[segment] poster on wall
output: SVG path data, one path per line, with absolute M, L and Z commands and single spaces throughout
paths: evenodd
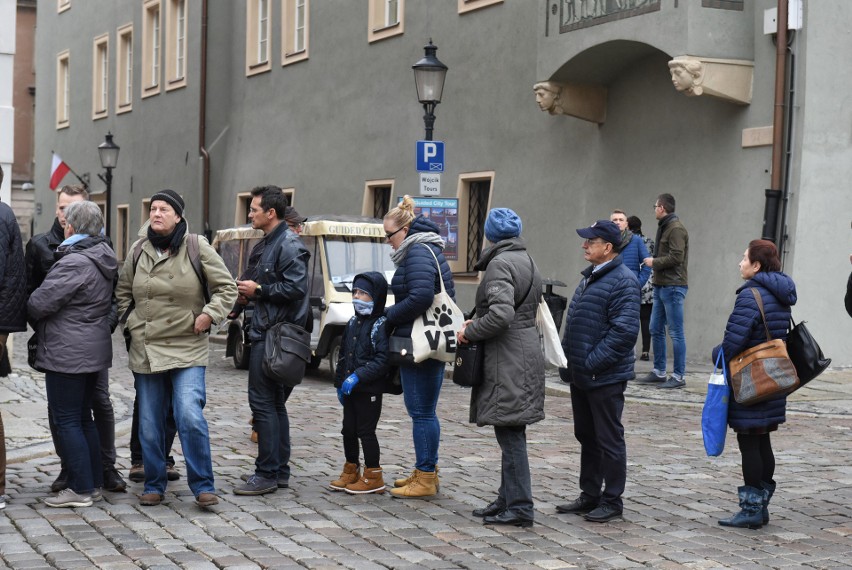
M 445 242 L 444 256 L 448 260 L 458 260 L 458 198 L 413 197 L 415 205 L 414 213 L 428 218 L 438 226 L 439 233 Z

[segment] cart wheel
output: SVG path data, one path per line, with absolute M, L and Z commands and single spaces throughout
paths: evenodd
M 341 336 L 337 336 L 330 341 L 328 353 L 329 367 L 333 378 L 336 374 L 336 368 L 339 356 L 341 340 Z
M 243 337 L 243 332 L 240 330 L 234 344 L 233 358 L 234 366 L 238 369 L 243 370 L 247 370 L 249 366 L 250 353 L 251 349 L 250 345 L 245 343 Z

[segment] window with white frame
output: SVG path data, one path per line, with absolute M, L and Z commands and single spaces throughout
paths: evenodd
M 459 258 L 449 262 L 451 270 L 461 278 L 479 278 L 475 266 L 482 251 L 484 239 L 484 225 L 490 205 L 495 173 L 491 171 L 464 173 L 459 176 L 457 194 L 459 201 L 459 222 L 458 236 Z
M 119 261 L 123 261 L 126 257 L 129 248 L 130 240 L 130 227 L 129 204 L 122 204 L 117 206 L 117 238 L 115 244 L 115 250 L 116 256 Z
M 503 0 L 458 0 L 458 13 L 462 14 L 490 6 L 503 3 Z
M 270 50 L 271 25 L 269 0 L 247 0 L 246 25 L 246 76 L 254 75 L 271 69 Z
M 404 11 L 405 0 L 369 0 L 368 19 L 369 17 L 368 41 L 372 43 L 386 38 L 402 34 L 403 33 Z
M 160 66 L 161 58 L 161 33 L 162 27 L 161 0 L 146 0 L 143 6 L 143 39 L 142 46 L 143 50 L 142 65 L 142 98 L 161 93 L 161 70 Z
M 57 72 L 56 95 L 56 123 L 57 129 L 69 127 L 70 121 L 70 51 L 66 50 L 57 54 Z
M 92 76 L 93 80 L 93 107 L 92 111 L 94 120 L 106 117 L 108 113 L 108 68 L 109 62 L 108 35 L 99 36 L 94 40 L 93 57 L 93 72 Z
M 186 35 L 187 30 L 186 5 L 186 0 L 168 0 L 168 9 L 166 21 L 167 33 L 166 47 L 167 75 L 167 90 L 186 86 L 186 56 L 187 52 Z
M 365 189 L 364 198 L 362 204 L 362 215 L 382 219 L 390 210 L 394 184 L 394 179 L 383 179 L 381 180 L 370 180 L 365 183 Z
M 307 59 L 308 55 L 309 31 L 309 0 L 282 0 L 282 65 L 286 65 Z
M 117 29 L 116 68 L 116 113 L 123 113 L 132 110 L 133 86 L 133 28 L 132 24 L 128 24 Z

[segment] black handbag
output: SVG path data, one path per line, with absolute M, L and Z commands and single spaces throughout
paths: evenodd
M 825 358 L 821 349 L 805 325 L 805 321 L 796 324 L 791 317 L 792 327 L 786 340 L 788 355 L 795 368 L 800 381 L 800 387 L 820 375 L 831 363 L 831 358 Z
M 466 344 L 459 344 L 456 349 L 456 355 L 452 377 L 452 380 L 455 384 L 466 387 L 474 387 L 482 384 L 484 377 L 484 341 L 470 342 Z
M 415 363 L 414 359 L 413 344 L 410 337 L 389 336 L 389 348 L 388 363 L 392 366 L 413 366 Z
M 292 323 L 281 322 L 274 325 L 266 331 L 264 356 L 262 364 L 263 373 L 268 377 L 283 384 L 287 387 L 293 387 L 301 383 L 304 375 L 307 364 L 311 358 L 310 335 L 304 328 Z
M 27 342 L 27 347 L 28 365 L 35 370 L 42 372 L 46 370 L 36 367 L 36 358 L 38 346 L 39 341 L 37 333 L 32 334 Z

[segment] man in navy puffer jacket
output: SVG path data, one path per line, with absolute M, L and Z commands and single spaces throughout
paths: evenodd
M 570 383 L 575 436 L 581 445 L 580 496 L 571 503 L 557 506 L 557 512 L 585 514 L 586 521 L 605 522 L 621 516 L 623 509 L 622 496 L 626 481 L 626 448 L 621 420 L 626 382 L 634 377 L 634 347 L 639 331 L 640 286 L 636 276 L 623 263 L 618 251 L 621 241 L 621 233 L 617 225 L 609 220 L 599 220 L 590 227 L 576 230 L 583 241 L 584 258 L 593 264 L 582 272 L 583 279 L 576 290 L 568 310 L 563 345 L 569 368 L 559 370 L 561 378 Z

